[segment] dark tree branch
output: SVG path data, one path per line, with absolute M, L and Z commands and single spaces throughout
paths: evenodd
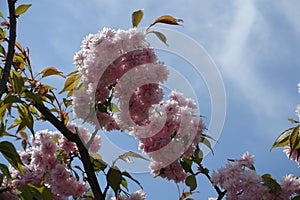
M 84 168 L 87 175 L 87 179 L 90 185 L 96 200 L 105 200 L 104 196 L 101 191 L 97 178 L 95 174 L 94 168 L 90 160 L 90 157 L 87 149 L 81 140 L 78 134 L 73 133 L 60 121 L 50 112 L 50 110 L 43 105 L 36 102 L 34 105 L 39 111 L 40 113 L 44 115 L 46 119 L 62 133 L 68 140 L 73 142 L 76 144 L 79 151 Z
M 2 96 L 6 89 L 6 86 L 11 68 L 11 67 L 13 63 L 13 59 L 15 51 L 16 33 L 16 24 L 15 5 L 16 0 L 8 0 L 9 16 L 9 21 L 10 25 L 9 32 L 8 51 L 5 62 L 5 64 L 1 79 L 0 84 L 0 100 Z

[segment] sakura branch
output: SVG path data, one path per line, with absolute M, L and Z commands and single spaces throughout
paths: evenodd
M 1 100 L 2 95 L 6 89 L 6 86 L 8 79 L 11 67 L 13 63 L 13 59 L 15 52 L 16 32 L 16 25 L 17 23 L 15 9 L 15 5 L 16 1 L 14 0 L 8 0 L 9 16 L 9 27 L 10 25 L 9 33 L 8 50 L 4 68 L 1 79 L 0 84 L 0 98 Z

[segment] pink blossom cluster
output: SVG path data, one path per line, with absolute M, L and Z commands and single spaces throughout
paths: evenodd
M 116 83 L 122 90 L 122 95 L 127 92 L 131 85 L 133 79 L 137 80 L 137 77 L 127 77 L 128 79 L 120 82 L 119 79 L 130 70 L 132 75 L 140 77 L 143 84 L 137 86 L 134 90 L 129 93 L 131 100 L 127 104 L 134 106 L 135 111 L 140 112 L 135 115 L 136 121 L 139 115 L 146 117 L 147 110 L 150 106 L 147 96 L 152 98 L 154 102 L 159 102 L 162 98 L 162 93 L 161 89 L 157 84 L 165 80 L 168 73 L 167 69 L 160 63 L 156 63 L 156 56 L 153 50 L 146 41 L 145 36 L 145 32 L 137 29 L 121 30 L 116 30 L 105 28 L 96 34 L 89 34 L 82 42 L 81 49 L 74 57 L 74 63 L 79 71 L 82 75 L 82 79 L 83 89 L 79 89 L 74 93 L 73 106 L 74 112 L 77 118 L 80 118 L 97 126 L 103 127 L 107 130 L 116 130 L 120 129 L 111 113 L 93 108 L 93 106 L 106 102 L 114 94 L 116 98 L 120 92 L 113 90 Z M 147 84 L 146 76 L 147 72 L 146 67 L 149 71 L 156 73 L 151 73 L 151 83 Z
M 182 168 L 179 162 L 182 157 L 187 157 L 192 155 L 197 145 L 201 139 L 201 135 L 205 127 L 200 117 L 195 117 L 196 109 L 196 104 L 192 99 L 184 97 L 182 93 L 175 92 L 173 91 L 169 96 L 171 100 L 168 100 L 160 103 L 160 108 L 166 116 L 166 121 L 159 122 L 159 118 L 153 124 L 158 127 L 158 123 L 162 123 L 162 128 L 157 133 L 153 134 L 152 130 L 156 129 L 149 125 L 149 129 L 144 129 L 146 137 L 140 139 L 139 147 L 144 153 L 148 154 L 151 158 L 150 168 L 153 174 L 157 174 L 159 172 L 161 177 L 171 180 L 177 183 L 184 181 L 188 175 Z M 133 135 L 139 135 L 141 131 L 139 127 L 132 131 L 134 131 Z
M 146 193 L 142 190 L 140 189 L 138 190 L 129 196 L 119 196 L 118 198 L 114 197 L 111 198 L 111 200 L 145 200 L 146 198 Z
M 82 82 L 84 89 L 77 90 L 74 94 L 73 107 L 76 117 L 84 120 L 109 131 L 116 130 L 129 131 L 130 134 L 140 140 L 139 148 L 151 157 L 152 161 L 150 165 L 153 174 L 160 172 L 160 176 L 176 182 L 184 181 L 187 175 L 182 168 L 179 162 L 180 158 L 189 156 L 194 152 L 196 145 L 201 141 L 201 134 L 205 128 L 200 117 L 195 116 L 197 107 L 195 103 L 192 99 L 186 98 L 181 93 L 173 92 L 169 95 L 170 100 L 166 101 L 162 101 L 164 94 L 164 90 L 158 85 L 167 79 L 169 73 L 165 66 L 157 60 L 154 50 L 150 48 L 145 38 L 145 32 L 134 28 L 126 31 L 122 30 L 114 30 L 105 28 L 97 34 L 89 35 L 84 39 L 80 51 L 75 54 L 74 61 L 78 71 L 82 73 Z M 120 112 L 114 113 L 103 110 L 103 106 L 112 102 L 112 98 L 117 101 Z
M 218 185 L 226 191 L 226 199 L 231 200 L 243 199 L 262 200 L 283 200 L 290 199 L 294 195 L 300 193 L 300 180 L 292 175 L 288 175 L 282 178 L 280 185 L 282 190 L 271 193 L 269 188 L 267 185 L 263 184 L 263 180 L 261 176 L 259 176 L 253 168 L 254 161 L 253 156 L 246 152 L 241 158 L 237 159 L 233 162 L 227 163 L 225 167 L 219 169 L 213 172 L 211 180 L 214 185 Z
M 78 150 L 75 144 L 69 141 L 59 132 L 54 132 L 46 130 L 38 131 L 32 139 L 32 145 L 23 152 L 18 152 L 24 165 L 23 169 L 24 171 L 24 176 L 14 168 L 10 167 L 10 172 L 13 179 L 12 181 L 8 183 L 9 187 L 13 188 L 30 183 L 33 184 L 39 184 L 47 186 L 53 195 L 53 198 L 61 200 L 66 199 L 70 196 L 77 198 L 87 191 L 87 188 L 84 182 L 80 182 L 72 175 L 70 170 L 57 155 L 59 151 L 64 152 L 59 155 L 67 159 L 71 154 L 76 155 Z M 97 152 L 100 147 L 100 139 L 97 135 L 90 148 L 90 152 Z M 82 127 L 78 127 L 78 131 L 82 138 L 87 141 L 90 137 L 89 131 Z M 76 133 L 75 129 L 75 125 L 71 124 L 67 126 L 72 132 Z

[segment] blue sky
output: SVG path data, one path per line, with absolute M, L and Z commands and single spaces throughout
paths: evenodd
M 99 1 L 93 0 L 85 1 L 73 0 L 33 1 L 19 1 L 19 3 L 32 3 L 33 5 L 28 12 L 18 19 L 18 41 L 30 48 L 31 60 L 36 71 L 49 66 L 54 66 L 67 73 L 75 69 L 72 63 L 74 53 L 79 50 L 80 43 L 86 34 L 98 32 L 104 27 L 127 29 L 131 27 L 131 12 L 140 9 L 144 9 L 144 18 L 140 26 L 146 26 L 159 16 L 168 14 L 184 20 L 184 27 L 167 27 L 186 34 L 203 46 L 214 61 L 222 76 L 226 92 L 227 102 L 226 120 L 220 137 L 214 149 L 215 155 L 209 154 L 204 160 L 204 165 L 212 170 L 224 165 L 227 158 L 236 158 L 246 151 L 255 155 L 255 166 L 260 174 L 271 173 L 278 179 L 287 173 L 299 174 L 299 170 L 294 162 L 287 160 L 281 149 L 269 150 L 275 139 L 280 133 L 291 126 L 287 118 L 296 118 L 295 111 L 296 104 L 300 103 L 297 91 L 297 83 L 299 82 L 300 66 L 299 56 L 300 46 L 300 2 L 296 0 L 286 1 L 220 1 L 215 0 L 209 1 L 170 1 L 122 0 Z M 148 174 L 137 174 L 136 177 L 143 183 L 144 189 L 148 194 L 148 199 L 177 199 L 178 195 L 176 185 L 160 179 L 154 179 Z M 194 199 L 206 199 L 217 195 L 204 177 L 199 176 L 198 194 L 194 195 Z M 201 107 L 206 117 L 210 115 L 210 108 L 203 108 L 210 103 L 205 101 Z M 56 84 L 58 89 L 62 88 L 56 78 L 48 78 L 49 84 Z M 206 88 L 198 87 L 204 91 L 203 99 L 209 101 Z M 192 82 L 194 86 L 203 85 L 203 80 L 198 82 Z M 0 6 L 1 11 L 7 10 L 3 2 Z M 167 65 L 176 65 L 171 59 Z M 183 65 L 179 60 L 177 64 Z M 50 130 L 53 127 L 47 125 Z

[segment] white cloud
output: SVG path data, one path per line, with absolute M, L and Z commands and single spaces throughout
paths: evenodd
M 288 102 L 284 95 L 280 95 L 276 90 L 271 88 L 272 86 L 268 80 L 265 80 L 264 74 L 259 74 L 259 70 L 258 67 L 262 67 L 256 60 L 261 59 L 258 49 L 260 48 L 260 42 L 268 37 L 269 32 L 267 23 L 265 23 L 264 19 L 252 1 L 237 1 L 234 9 L 235 13 L 232 19 L 232 23 L 229 27 L 228 34 L 224 36 L 224 44 L 217 55 L 217 59 L 221 65 L 223 74 L 227 80 L 231 81 L 235 87 L 239 89 L 238 93 L 243 95 L 246 98 L 248 106 L 255 110 L 258 115 L 265 115 L 269 117 L 274 117 L 274 110 L 279 111 L 281 102 Z
M 290 23 L 297 32 L 300 33 L 300 21 L 299 23 L 300 15 L 300 11 L 299 13 L 300 6 L 300 2 L 297 0 L 291 0 L 287 1 L 279 1 L 277 5 L 279 7 L 282 9 L 284 16 L 285 14 Z

